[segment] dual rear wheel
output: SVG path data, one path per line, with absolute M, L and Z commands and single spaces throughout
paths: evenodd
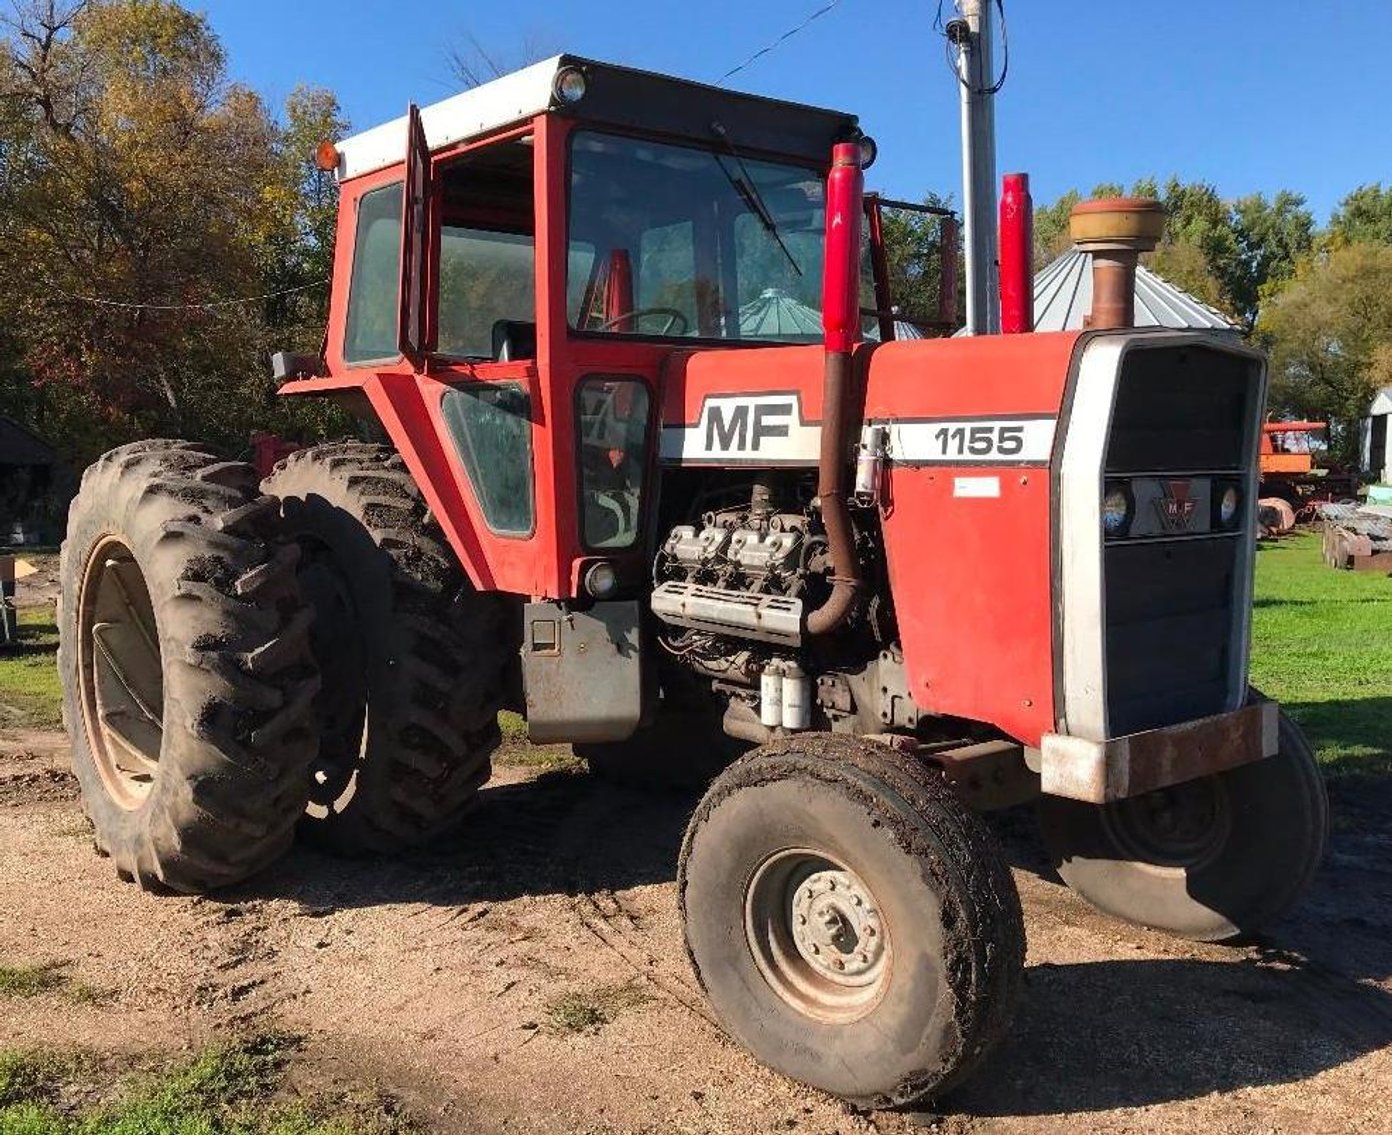
M 341 852 L 388 852 L 423 844 L 456 829 L 489 770 L 489 757 L 499 738 L 496 718 L 509 651 L 492 598 L 471 590 L 397 454 L 382 447 L 345 443 L 303 451 L 279 466 L 262 487 L 253 468 L 182 441 L 148 441 L 111 451 L 89 469 L 72 507 L 63 552 L 59 659 L 76 771 L 99 850 L 111 856 L 121 874 L 143 884 L 194 892 L 242 881 L 283 854 L 298 829 Z

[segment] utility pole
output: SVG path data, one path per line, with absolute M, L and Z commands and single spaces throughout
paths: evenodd
M 989 6 L 992 0 L 955 0 L 960 16 L 950 22 L 946 30 L 950 41 L 956 45 L 961 110 L 964 240 L 966 268 L 966 332 L 973 335 L 999 333 L 996 163 L 995 144 L 994 93 L 989 89 L 995 80 L 993 49 L 993 29 Z

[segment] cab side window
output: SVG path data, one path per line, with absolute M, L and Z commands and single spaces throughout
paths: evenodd
M 346 324 L 345 359 L 349 364 L 395 359 L 398 353 L 398 328 L 403 189 L 399 181 L 368 192 L 359 200 Z

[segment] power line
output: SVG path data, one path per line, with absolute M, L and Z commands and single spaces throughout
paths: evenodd
M 330 282 L 326 278 L 307 284 L 260 295 L 234 299 L 185 304 L 157 304 L 123 302 L 65 292 L 54 288 L 53 293 L 71 301 L 85 303 L 95 306 L 136 311 L 161 311 L 165 312 L 215 309 L 256 303 L 325 286 Z
M 816 20 L 825 15 L 840 4 L 842 0 L 830 0 L 825 5 L 807 17 L 799 24 L 793 27 L 716 80 L 715 86 L 722 86 L 726 81 L 758 60 L 774 51 L 786 41 L 792 38 Z

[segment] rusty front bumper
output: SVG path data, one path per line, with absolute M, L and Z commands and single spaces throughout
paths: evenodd
M 1045 734 L 1040 749 L 1041 788 L 1044 793 L 1099 804 L 1127 798 L 1273 756 L 1278 750 L 1278 704 L 1262 701 L 1236 711 L 1100 742 L 1062 734 Z

